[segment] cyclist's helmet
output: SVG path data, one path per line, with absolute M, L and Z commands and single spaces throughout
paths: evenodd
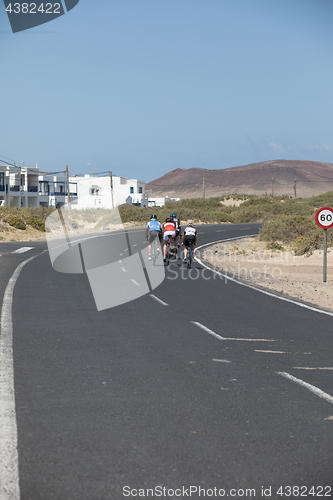
M 166 218 L 165 222 L 172 222 L 172 219 L 170 218 Z
M 150 219 L 153 220 L 157 220 L 157 216 L 154 214 L 152 215 L 151 215 Z
M 170 216 L 171 218 L 175 218 L 176 217 L 176 213 L 172 213 Z
M 187 227 L 188 226 L 189 227 L 194 227 L 193 223 L 192 222 L 188 223 Z

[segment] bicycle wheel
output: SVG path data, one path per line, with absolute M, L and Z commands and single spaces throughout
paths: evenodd
M 152 264 L 155 265 L 156 261 L 157 254 L 156 241 L 153 241 L 152 245 L 152 249 L 151 253 L 152 257 Z
M 169 241 L 165 244 L 167 245 L 166 254 L 166 262 L 165 262 L 167 266 L 169 263 L 170 256 L 169 251 Z
M 192 260 L 192 251 L 190 247 L 189 248 L 187 258 L 187 268 L 189 269 L 191 268 Z

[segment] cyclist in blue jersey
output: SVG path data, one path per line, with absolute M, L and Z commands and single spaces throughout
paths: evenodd
M 153 214 L 148 222 L 146 226 L 146 237 L 149 243 L 148 246 L 148 251 L 149 255 L 148 260 L 151 260 L 151 248 L 152 242 L 156 239 L 154 238 L 159 238 L 159 242 L 161 242 L 162 237 L 161 233 L 162 229 L 161 223 L 157 220 L 157 216 Z M 157 246 L 157 253 L 159 253 L 160 249 L 158 245 Z

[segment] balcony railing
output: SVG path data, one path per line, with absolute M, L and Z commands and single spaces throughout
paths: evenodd
M 0 184 L 0 191 L 5 191 L 6 190 L 6 186 L 4 184 Z
M 20 190 L 20 186 L 18 185 L 13 185 L 15 186 L 10 186 L 10 191 L 19 192 Z
M 28 186 L 28 192 L 34 193 L 38 193 L 38 186 Z

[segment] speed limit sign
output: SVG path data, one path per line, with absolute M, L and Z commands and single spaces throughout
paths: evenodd
M 333 226 L 333 209 L 329 207 L 323 207 L 318 210 L 315 217 L 316 222 L 321 228 L 326 229 L 327 229 Z

